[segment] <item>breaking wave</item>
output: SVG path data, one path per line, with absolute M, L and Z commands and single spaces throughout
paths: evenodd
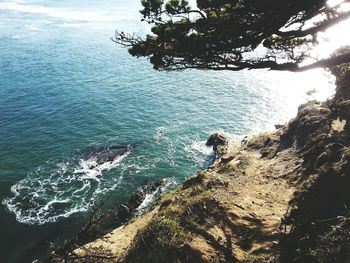
M 206 146 L 206 141 L 196 140 L 192 142 L 192 144 L 187 147 L 185 147 L 186 152 L 188 153 L 190 157 L 195 163 L 195 164 L 200 165 L 201 168 L 204 168 L 210 166 L 213 161 L 215 157 L 214 151 L 213 151 L 212 147 L 210 147 Z
M 165 178 L 161 180 L 163 181 L 163 183 L 161 187 L 156 188 L 153 192 L 149 193 L 147 193 L 143 201 L 137 209 L 137 210 L 136 214 L 140 214 L 146 211 L 149 206 L 153 204 L 157 199 L 158 198 L 169 189 L 177 185 L 179 183 L 174 179 L 176 178 Z
M 119 156 L 114 156 L 112 160 L 108 160 L 101 162 L 95 155 L 91 154 L 74 158 L 65 162 L 55 163 L 48 162 L 47 164 L 38 168 L 24 179 L 20 181 L 11 187 L 12 197 L 4 199 L 2 203 L 8 208 L 10 212 L 14 213 L 18 222 L 34 225 L 41 225 L 46 223 L 55 222 L 59 219 L 66 218 L 75 213 L 87 211 L 97 200 L 99 195 L 110 191 L 116 188 L 119 184 L 122 178 L 121 176 L 115 177 L 105 173 L 118 166 L 126 156 L 131 152 L 129 148 Z

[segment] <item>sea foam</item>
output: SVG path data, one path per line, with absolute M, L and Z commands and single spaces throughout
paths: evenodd
M 100 194 L 105 194 L 118 186 L 122 176 L 107 179 L 103 177 L 104 173 L 117 167 L 130 152 L 130 150 L 124 154 L 112 160 L 99 165 L 94 158 L 85 159 L 79 158 L 56 164 L 50 164 L 38 168 L 24 179 L 20 181 L 11 187 L 12 197 L 4 199 L 2 203 L 15 215 L 18 222 L 35 225 L 40 225 L 55 222 L 61 218 L 66 218 L 76 213 L 88 211 Z

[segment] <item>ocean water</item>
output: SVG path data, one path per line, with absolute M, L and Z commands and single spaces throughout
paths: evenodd
M 237 140 L 246 135 L 273 129 L 275 124 L 284 123 L 296 114 L 298 105 L 308 100 L 317 99 L 324 100 L 332 94 L 334 88 L 333 79 L 326 71 L 318 70 L 297 74 L 262 70 L 235 72 L 219 72 L 190 70 L 182 72 L 155 72 L 146 59 L 135 59 L 128 54 L 126 49 L 115 45 L 111 40 L 115 29 L 122 29 L 143 35 L 149 28 L 140 22 L 139 1 L 117 0 L 84 1 L 80 0 L 19 0 L 15 1 L 0 1 L 0 262 L 29 262 L 34 258 L 41 258 L 47 253 L 50 242 L 60 243 L 78 230 L 86 220 L 90 207 L 110 195 L 109 203 L 116 206 L 127 200 L 131 193 L 148 181 L 164 178 L 170 187 L 180 183 L 187 177 L 206 167 L 212 156 L 212 149 L 205 147 L 205 141 L 212 132 L 219 131 L 230 133 Z M 98 148 L 131 145 L 130 150 L 112 162 L 99 165 L 85 156 Z

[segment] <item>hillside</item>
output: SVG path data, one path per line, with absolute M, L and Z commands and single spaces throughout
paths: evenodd
M 280 126 L 274 131 L 244 139 L 240 145 L 234 145 L 223 134 L 214 134 L 207 142 L 215 147 L 216 155 L 215 163 L 207 169 L 190 178 L 180 187 L 163 195 L 150 211 L 108 234 L 75 250 L 70 256 L 77 262 L 348 262 L 350 258 L 349 206 L 350 194 L 348 190 L 350 186 L 350 74 L 346 66 L 332 69 L 337 78 L 337 90 L 333 98 L 323 103 L 312 101 L 300 106 L 297 117 L 285 125 Z

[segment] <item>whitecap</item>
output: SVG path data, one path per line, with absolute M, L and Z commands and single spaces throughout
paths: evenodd
M 214 158 L 214 152 L 212 148 L 213 147 L 206 146 L 206 141 L 195 139 L 190 145 L 185 147 L 185 151 L 188 153 L 189 157 L 193 160 L 195 164 L 200 165 L 202 169 L 203 168 L 210 165 Z
M 157 143 L 158 143 L 163 139 L 165 130 L 165 127 L 158 127 L 156 130 L 155 135 L 154 133 L 154 138 L 156 142 Z
M 61 218 L 66 218 L 76 213 L 88 211 L 101 194 L 104 194 L 115 189 L 121 181 L 122 176 L 103 178 L 103 173 L 117 167 L 130 152 L 129 149 L 125 154 L 116 158 L 112 161 L 99 165 L 92 158 L 88 159 L 80 158 L 56 164 L 48 163 L 44 166 L 38 168 L 24 179 L 20 181 L 11 187 L 12 197 L 5 198 L 2 202 L 7 208 L 11 212 L 15 215 L 17 221 L 22 223 L 39 225 L 54 222 Z
M 195 141 L 191 144 L 190 148 L 192 151 L 205 155 L 209 155 L 213 153 L 212 147 L 208 146 L 206 146 L 206 141 Z

